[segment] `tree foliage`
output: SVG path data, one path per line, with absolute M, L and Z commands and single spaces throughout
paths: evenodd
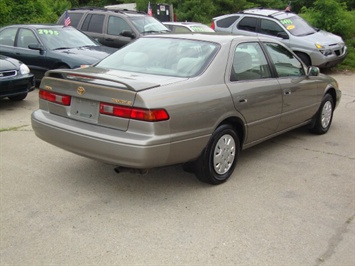
M 212 18 L 219 15 L 232 13 L 253 7 L 266 7 L 280 9 L 284 9 L 291 1 L 291 10 L 296 13 L 305 12 L 305 18 L 318 27 L 340 34 L 343 29 L 355 25 L 354 20 L 354 12 L 350 12 L 355 8 L 355 0 L 273 0 L 166 0 L 162 1 L 152 0 L 138 0 L 134 1 L 130 0 L 19 0 L 15 1 L 11 0 L 0 0 L 0 26 L 11 24 L 24 23 L 51 23 L 55 22 L 63 11 L 69 8 L 87 6 L 95 6 L 102 7 L 109 5 L 135 2 L 138 10 L 147 12 L 148 1 L 153 5 L 162 2 L 172 5 L 179 21 L 194 21 L 209 24 Z M 353 33 L 350 29 L 346 36 Z
M 355 36 L 355 20 L 354 11 L 348 13 L 346 3 L 333 0 L 316 0 L 312 6 L 308 8 L 304 6 L 302 10 L 302 15 L 309 23 L 318 28 L 323 29 L 327 31 L 332 32 L 341 36 L 345 39 Z

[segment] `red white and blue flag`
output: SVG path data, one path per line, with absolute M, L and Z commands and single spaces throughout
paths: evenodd
M 153 16 L 152 9 L 150 4 L 150 0 L 148 3 L 148 12 L 147 12 L 149 16 Z
M 286 12 L 290 12 L 291 10 L 291 0 L 288 5 L 285 9 Z
M 69 26 L 71 23 L 71 21 L 67 10 L 66 9 L 64 24 L 65 27 Z

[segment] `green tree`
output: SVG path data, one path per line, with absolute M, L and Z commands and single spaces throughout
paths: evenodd
M 345 2 L 340 2 L 336 0 L 316 0 L 312 7 L 307 8 L 305 7 L 302 9 L 303 17 L 311 24 L 316 27 L 336 34 L 341 36 L 345 39 L 349 38 L 354 36 L 355 30 L 355 17 L 353 12 L 346 11 L 347 8 Z

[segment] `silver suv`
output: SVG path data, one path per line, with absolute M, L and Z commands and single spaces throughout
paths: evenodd
M 306 65 L 313 65 L 322 68 L 328 68 L 340 63 L 344 60 L 347 54 L 347 49 L 341 37 L 328 32 L 316 29 L 310 26 L 307 22 L 297 15 L 290 12 L 270 9 L 258 8 L 253 8 L 238 13 L 225 15 L 213 18 L 211 27 L 217 32 L 226 32 L 239 35 L 266 36 L 275 38 L 282 42 L 297 54 L 303 60 Z

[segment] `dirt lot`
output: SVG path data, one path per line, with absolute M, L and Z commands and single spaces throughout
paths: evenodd
M 201 183 L 191 174 L 182 171 L 181 165 L 157 169 L 146 175 L 139 175 L 131 172 L 115 173 L 112 166 L 77 156 L 52 146 L 36 138 L 30 124 L 30 113 L 37 108 L 37 90 L 31 93 L 24 102 L 14 103 L 4 100 L 0 100 L 0 171 L 1 175 L 0 194 L 1 226 L 0 265 L 243 265 L 355 265 L 355 221 L 355 73 L 332 74 L 338 81 L 343 92 L 341 104 L 335 112 L 332 127 L 326 135 L 314 136 L 303 127 L 242 152 L 239 164 L 229 182 L 219 186 L 211 186 Z

